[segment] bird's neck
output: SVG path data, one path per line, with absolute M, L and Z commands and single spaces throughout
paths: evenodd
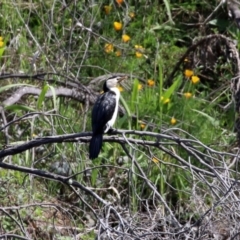
M 112 87 L 114 88 L 110 88 L 109 91 L 114 92 L 118 98 L 120 96 L 120 92 L 118 88 L 116 87 Z

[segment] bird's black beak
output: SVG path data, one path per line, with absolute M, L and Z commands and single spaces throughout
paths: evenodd
M 118 83 L 119 83 L 124 80 L 128 78 L 128 76 L 124 76 L 118 79 Z

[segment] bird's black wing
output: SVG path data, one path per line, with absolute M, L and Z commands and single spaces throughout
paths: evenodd
M 110 92 L 107 92 L 98 97 L 98 98 L 94 105 L 92 112 L 92 128 L 93 134 L 103 134 L 104 132 L 105 126 L 108 121 L 112 118 L 115 109 L 116 103 L 116 96 L 114 92 L 108 91 Z

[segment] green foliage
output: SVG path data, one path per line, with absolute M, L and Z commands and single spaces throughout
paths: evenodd
M 125 1 L 128 5 L 118 6 L 115 1 L 78 1 L 74 4 L 69 2 L 65 7 L 57 1 L 35 1 L 31 4 L 25 1 L 12 4 L 6 0 L 1 3 L 2 15 L 0 22 L 4 44 L 0 48 L 0 63 L 7 72 L 39 73 L 44 72 L 58 73 L 59 77 L 46 79 L 36 82 L 29 78 L 17 83 L 14 78 L 6 82 L 1 82 L 0 90 L 2 101 L 22 87 L 37 87 L 42 90 L 37 99 L 31 96 L 22 97 L 21 102 L 5 106 L 6 116 L 8 122 L 27 113 L 42 111 L 44 115 L 32 116 L 9 126 L 6 132 L 1 132 L 1 143 L 3 147 L 24 142 L 35 137 L 42 137 L 90 130 L 90 110 L 82 103 L 57 96 L 56 87 L 67 86 L 66 82 L 71 78 L 87 86 L 90 80 L 103 74 L 121 72 L 133 75 L 122 85 L 121 104 L 126 111 L 125 115 L 117 120 L 115 128 L 141 130 L 148 130 L 154 132 L 173 132 L 179 137 L 188 138 L 190 134 L 206 145 L 215 146 L 216 151 L 222 151 L 223 147 L 233 142 L 232 132 L 235 113 L 233 108 L 223 111 L 223 106 L 231 100 L 229 92 L 224 87 L 230 84 L 224 79 L 231 79 L 232 73 L 231 62 L 221 62 L 222 55 L 213 64 L 206 62 L 207 70 L 201 65 L 195 66 L 192 61 L 187 67 L 183 62 L 169 85 L 166 81 L 177 62 L 191 44 L 193 38 L 203 35 L 225 32 L 236 40 L 240 39 L 239 30 L 230 24 L 223 13 L 218 13 L 205 25 L 199 23 L 200 19 L 206 19 L 212 12 L 215 1 Z M 105 188 L 112 184 L 109 171 L 101 168 L 103 164 L 116 165 L 118 158 L 127 154 L 118 143 L 104 143 L 99 159 L 92 163 L 88 159 L 88 145 L 81 143 L 74 144 L 65 142 L 36 148 L 13 157 L 11 162 L 26 167 L 48 169 L 58 154 L 67 156 L 67 160 L 73 165 L 73 172 L 78 174 L 73 178 L 90 187 Z M 179 167 L 177 159 L 158 148 L 147 148 L 141 145 L 132 147 L 129 143 L 128 149 L 150 181 L 154 183 L 158 191 L 169 204 L 175 208 L 186 205 L 190 198 L 192 185 L 191 172 Z M 117 181 L 113 183 L 121 188 L 122 203 L 128 203 L 133 211 L 138 211 L 142 199 L 149 199 L 153 193 L 147 187 L 139 176 L 139 170 L 130 160 L 123 163 L 123 169 L 115 169 Z M 10 185 L 16 187 L 18 183 L 30 184 L 36 191 L 33 195 L 23 194 L 23 189 L 17 190 L 17 199 L 12 203 L 23 204 L 32 198 L 40 201 L 51 196 L 57 197 L 60 184 L 39 181 L 34 178 L 30 180 L 24 173 L 2 170 L 0 174 L 0 178 L 10 179 Z M 185 160 L 196 166 L 204 167 L 183 150 L 169 143 L 170 149 Z M 194 74 L 200 78 L 200 82 L 194 84 L 190 77 L 183 75 L 186 69 L 194 70 Z M 14 229 L 11 219 L 4 217 L 1 223 L 6 232 Z M 39 218 L 44 212 L 42 208 L 35 208 L 34 218 Z M 117 31 L 112 24 L 116 21 L 121 22 L 124 27 Z M 89 239 L 95 236 L 92 231 L 81 239 Z M 122 34 L 128 34 L 131 40 L 123 42 Z M 83 172 L 92 167 L 90 177 L 86 177 Z M 6 188 L 0 188 L 0 192 L 7 196 Z M 110 6 L 111 10 L 107 15 L 105 6 Z M 209 71 L 209 65 L 213 66 L 213 72 Z M 100 195 L 105 196 L 107 192 L 101 191 Z M 48 98 L 46 93 L 51 93 L 52 97 Z M 7 205 L 3 199 L 0 205 Z M 62 236 L 57 239 L 69 239 Z M 39 50 L 39 57 L 34 56 Z M 149 140 L 147 136 L 141 140 Z M 73 220 L 80 224 L 79 219 Z
M 41 109 L 42 105 L 44 101 L 45 97 L 46 94 L 49 89 L 49 85 L 47 84 L 46 83 L 43 87 L 38 99 L 37 104 L 37 109 Z
M 4 86 L 0 88 L 0 93 L 1 93 L 12 88 L 23 86 L 32 86 L 32 85 L 17 83 L 19 84 L 12 84 Z

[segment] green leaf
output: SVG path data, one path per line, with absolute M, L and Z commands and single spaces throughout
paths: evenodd
M 191 110 L 195 112 L 196 112 L 207 118 L 211 123 L 213 126 L 218 127 L 220 123 L 220 122 L 207 114 L 201 111 L 194 109 Z
M 30 106 L 20 105 L 9 105 L 11 106 L 6 106 L 5 109 L 11 111 L 17 111 L 21 110 L 26 111 L 35 111 L 35 109 L 28 107 Z
M 91 180 L 93 186 L 94 184 L 95 186 L 96 182 L 98 175 L 98 169 L 93 169 L 91 175 Z
M 174 91 L 175 92 L 176 90 L 180 85 L 182 78 L 182 76 L 178 76 L 178 77 L 168 89 L 164 92 L 163 97 L 165 99 L 166 99 L 170 98 Z
M 53 99 L 54 109 L 57 110 L 56 96 L 55 88 L 54 87 L 49 85 L 49 87 L 51 90 L 53 94 Z
M 226 30 L 226 29 L 229 25 L 229 21 L 225 19 L 212 19 L 212 20 L 208 22 L 208 24 L 213 26 L 217 27 L 222 30 Z
M 126 111 L 128 116 L 131 116 L 131 112 L 129 106 L 128 105 L 122 96 L 121 94 L 120 96 L 120 100 Z
M 132 94 L 131 97 L 131 109 L 134 110 L 136 105 L 138 102 L 138 90 L 139 82 L 136 78 L 134 81 Z
M 159 66 L 159 107 L 161 104 L 161 98 L 163 91 L 163 72 L 162 65 L 160 62 L 158 68 Z
M 41 92 L 38 98 L 37 105 L 37 109 L 41 109 L 42 103 L 44 102 L 45 98 L 45 96 L 49 88 L 49 85 L 47 84 L 45 84 L 44 87 L 43 87 Z
M 5 50 L 5 47 L 1 47 L 0 50 L 0 58 L 1 58 Z
M 176 31 L 180 31 L 180 29 L 178 29 L 169 25 L 163 24 L 161 25 L 157 24 L 157 25 L 150 29 L 150 31 L 163 30 L 172 31 L 172 30 Z
M 19 83 L 20 84 L 12 84 L 4 86 L 0 88 L 0 93 L 5 91 L 11 88 L 22 86 L 25 86 L 36 87 L 32 85 Z
M 128 130 L 132 129 L 131 128 L 131 120 L 130 115 L 131 117 L 131 112 L 129 107 L 126 102 L 122 96 L 120 96 L 120 100 L 125 109 L 127 113 L 127 118 L 129 119 L 128 124 Z
M 173 25 L 174 23 L 174 22 L 172 18 L 170 7 L 170 4 L 168 0 L 163 0 L 166 7 L 167 13 L 169 20 Z

